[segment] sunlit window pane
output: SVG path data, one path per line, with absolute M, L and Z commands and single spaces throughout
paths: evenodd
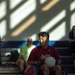
M 0 2 L 0 19 L 2 19 L 6 14 L 6 4 L 4 0 L 1 4 Z
M 19 23 L 24 19 L 35 10 L 36 6 L 36 4 L 35 0 L 29 0 L 19 8 L 14 12 L 11 14 L 10 19 L 10 24 L 11 22 L 10 27 L 11 29 L 18 25 L 18 23 Z
M 75 10 L 75 0 L 71 3 L 70 8 L 71 12 L 73 10 Z
M 71 22 L 70 26 L 71 25 L 70 27 L 71 29 L 74 24 L 75 26 L 75 12 L 74 12 L 71 17 Z
M 49 30 L 54 26 L 65 17 L 66 13 L 65 9 L 64 11 L 63 9 L 61 12 L 50 21 L 45 25 L 41 28 L 41 31 L 48 31 Z
M 40 0 L 41 5 L 42 4 L 46 2 L 48 0 Z
M 0 33 L 1 39 L 6 33 L 6 21 L 5 20 L 1 22 L 0 25 Z
M 24 0 L 10 0 L 10 9 L 12 9 L 16 6 L 21 2 Z
M 61 24 L 51 32 L 50 33 L 50 38 L 48 39 L 53 40 L 59 40 L 63 38 L 66 34 L 65 33 L 66 30 L 65 29 L 66 23 L 64 22 Z

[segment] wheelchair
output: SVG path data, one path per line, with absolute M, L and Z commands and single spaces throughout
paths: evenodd
M 38 66 L 37 65 L 35 66 L 36 70 L 36 75 L 46 75 L 45 72 L 40 71 L 38 70 Z M 68 75 L 68 73 L 66 69 L 61 65 L 62 71 L 62 75 Z M 50 73 L 50 75 L 55 75 L 55 70 L 51 70 Z

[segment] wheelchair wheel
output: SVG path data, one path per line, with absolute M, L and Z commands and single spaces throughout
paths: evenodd
M 62 72 L 63 70 L 62 75 L 68 75 L 68 73 L 66 69 L 62 66 L 61 65 L 62 69 Z
M 41 71 L 41 69 L 40 71 L 37 64 L 35 65 L 36 71 L 36 75 L 46 75 L 46 73 Z M 66 69 L 61 65 L 62 71 L 62 75 L 68 75 L 68 73 Z M 55 70 L 50 70 L 50 75 L 55 75 Z

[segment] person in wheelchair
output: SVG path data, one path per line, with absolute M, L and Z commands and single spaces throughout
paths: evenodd
M 59 55 L 56 49 L 48 45 L 49 39 L 49 33 L 47 32 L 41 32 L 38 34 L 40 46 L 33 48 L 33 49 L 30 54 L 27 62 L 29 64 L 27 65 L 32 65 L 32 66 L 36 64 L 38 65 L 40 71 L 44 72 L 45 74 L 46 75 L 50 75 L 50 70 L 54 70 L 55 71 L 55 75 L 62 75 L 62 69 L 60 65 L 61 64 L 61 60 Z M 55 58 L 56 62 L 55 66 L 54 66 L 51 68 L 44 62 L 47 57 L 48 57 L 51 56 Z

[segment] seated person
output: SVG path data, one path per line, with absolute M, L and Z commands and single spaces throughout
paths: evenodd
M 31 50 L 36 46 L 32 44 L 32 38 L 28 38 L 27 40 L 27 44 L 22 47 L 20 52 L 19 57 L 17 61 L 17 64 L 19 68 L 20 72 L 23 72 L 27 65 L 27 61 L 30 53 L 31 51 Z
M 71 31 L 69 33 L 70 45 L 70 51 L 72 55 L 75 54 L 75 26 L 73 26 Z
M 70 48 L 71 54 L 75 57 L 75 24 L 72 28 L 72 29 L 69 33 L 70 44 Z M 74 60 L 74 68 L 75 66 L 75 59 Z
M 75 39 L 75 26 L 73 26 L 71 31 L 69 33 L 69 38 L 73 40 Z
M 31 52 L 28 59 L 28 63 L 29 65 L 33 65 L 37 63 L 38 63 L 38 61 L 42 62 L 38 64 L 40 65 L 38 65 L 40 70 L 41 70 L 47 74 L 45 75 L 50 75 L 50 72 L 48 72 L 52 69 L 55 70 L 55 75 L 62 75 L 62 69 L 60 65 L 61 61 L 57 51 L 52 47 L 48 45 L 49 39 L 49 34 L 46 32 L 41 32 L 37 35 L 39 36 L 39 40 L 40 46 L 34 48 Z M 49 68 L 49 66 L 47 66 L 44 62 L 45 58 L 48 57 L 51 56 L 55 58 L 57 62 L 55 66 L 53 68 Z M 28 68 L 27 67 L 27 69 L 28 69 Z M 26 73 L 26 72 L 25 71 L 25 73 Z

